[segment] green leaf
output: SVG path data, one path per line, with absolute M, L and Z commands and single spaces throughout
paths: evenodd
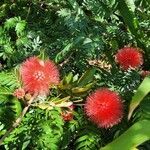
M 126 2 L 128 6 L 131 10 L 133 12 L 134 12 L 136 7 L 134 3 L 135 0 L 126 0 Z
M 93 78 L 96 71 L 96 69 L 94 68 L 90 68 L 92 69 L 87 70 L 80 78 L 78 82 L 78 86 L 80 86 L 80 87 L 84 86 L 90 82 L 91 82 Z
M 70 44 L 66 45 L 64 49 L 56 55 L 55 60 L 56 63 L 59 63 L 64 60 L 69 53 L 70 53 L 73 46 L 73 43 L 68 43 Z
M 150 97 L 148 96 L 146 96 L 142 102 L 140 104 L 138 111 L 136 111 L 135 116 L 136 118 L 136 116 L 139 117 L 139 115 L 142 120 L 147 119 L 145 120 L 150 120 Z
M 71 71 L 69 74 L 64 77 L 64 79 L 63 83 L 68 84 L 70 84 L 73 80 L 73 73 Z
M 68 1 L 73 8 L 77 11 L 81 13 L 79 14 L 83 14 L 84 13 L 80 7 L 76 0 L 68 0 Z
M 6 126 L 0 122 L 0 136 L 4 135 L 6 131 L 4 128 Z
M 7 72 L 1 72 L 0 75 L 0 86 L 4 86 L 10 89 L 10 91 L 12 91 L 17 88 L 20 87 L 20 82 L 19 82 L 15 73 L 16 72 L 5 73 Z
M 90 83 L 85 86 L 83 87 L 78 87 L 72 88 L 71 92 L 72 90 L 72 93 L 76 94 L 79 93 L 77 94 L 81 93 L 86 92 L 90 89 L 91 89 L 94 84 L 95 83 Z
M 100 135 L 101 136 L 99 131 L 95 127 L 89 126 L 90 127 L 86 126 L 85 127 L 85 128 L 80 131 L 79 131 L 77 139 L 75 142 L 76 148 L 76 150 L 86 150 L 90 149 L 88 150 L 96 149 L 100 146 L 99 145 L 101 139 Z
M 128 120 L 129 119 L 130 119 L 132 114 L 135 109 L 140 103 L 143 99 L 150 91 L 150 77 L 146 77 L 140 85 L 136 92 L 132 98 L 129 108 Z
M 82 136 L 76 140 L 77 144 L 79 142 L 81 142 L 87 139 L 88 137 L 88 135 L 83 135 L 85 136 Z
M 149 127 L 150 121 L 148 120 L 141 120 L 143 121 L 139 121 L 132 126 L 124 133 L 119 137 L 112 142 L 107 145 L 99 150 L 121 150 L 119 149 L 124 150 L 132 150 L 136 148 L 137 146 L 150 139 L 150 132 Z
M 5 95 L 0 95 L 0 106 L 3 102 L 4 103 L 8 101 L 8 97 Z
M 12 95 L 12 93 L 10 89 L 9 88 L 0 86 L 0 95 Z
M 47 111 L 47 118 L 48 116 L 51 117 L 46 120 L 45 118 L 40 120 L 40 129 L 41 133 L 37 136 L 37 141 L 39 145 L 39 149 L 43 148 L 48 149 L 54 150 L 58 149 L 58 146 L 59 142 L 61 139 L 63 132 L 63 126 L 64 124 L 62 118 L 60 114 L 60 109 L 57 109 L 55 108 L 49 111 Z
M 12 106 L 10 106 L 15 113 L 16 118 L 19 117 L 22 111 L 22 107 L 20 101 L 16 98 L 14 97 L 12 100 Z
M 137 32 L 139 25 L 138 21 L 131 10 L 130 11 L 129 7 L 133 9 L 133 5 L 132 7 L 130 2 L 130 5 L 129 2 L 127 6 L 127 3 L 124 1 L 126 0 L 117 0 L 118 4 L 118 9 L 121 14 L 121 15 L 123 18 L 126 24 L 127 25 L 128 25 L 130 31 L 136 38 L 138 41 L 139 36 Z
M 68 57 L 69 55 L 72 51 L 72 49 L 80 44 L 84 41 L 85 37 L 81 36 L 78 37 L 64 47 L 64 49 L 57 54 L 55 58 L 55 62 L 58 63 L 59 63 L 66 59 L 67 55 Z
M 15 29 L 18 36 L 23 34 L 23 32 L 26 26 L 26 22 L 25 21 L 21 21 L 17 23 Z
M 7 19 L 4 25 L 4 28 L 10 30 L 8 29 L 13 28 L 17 25 L 16 24 L 20 18 L 15 17 L 13 18 Z
M 30 143 L 30 140 L 28 140 L 24 142 L 22 146 L 22 149 L 20 150 L 25 150 Z

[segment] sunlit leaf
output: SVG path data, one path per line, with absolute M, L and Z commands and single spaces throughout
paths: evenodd
M 96 69 L 94 68 L 90 68 L 92 69 L 87 70 L 80 78 L 78 81 L 78 86 L 84 86 L 90 82 L 91 82 L 94 77 L 94 75 L 96 71 Z
M 119 149 L 124 150 L 135 150 L 136 147 L 146 141 L 150 139 L 150 132 L 149 127 L 150 121 L 148 120 L 144 120 L 140 121 L 136 123 L 132 126 L 124 133 L 119 137 L 112 142 L 107 145 L 104 147 L 99 150 L 121 150 Z
M 130 119 L 132 114 L 135 109 L 140 103 L 143 99 L 150 91 L 150 77 L 146 77 L 140 85 L 136 92 L 132 98 L 129 108 L 128 120 L 129 119 Z

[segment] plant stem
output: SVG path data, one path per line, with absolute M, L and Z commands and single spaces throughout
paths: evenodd
M 25 107 L 20 115 L 13 124 L 11 128 L 6 132 L 0 140 L 0 144 L 1 146 L 3 142 L 6 137 L 20 124 L 24 116 L 28 110 L 32 103 L 35 98 L 36 98 L 37 94 L 33 95 L 33 97 L 31 97 L 30 101 L 29 101 L 27 106 Z

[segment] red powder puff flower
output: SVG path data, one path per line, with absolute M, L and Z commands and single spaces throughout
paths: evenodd
M 135 68 L 133 69 L 140 67 L 143 63 L 143 57 L 141 53 L 137 48 L 129 47 L 125 47 L 121 49 L 120 49 L 116 55 L 116 62 L 120 65 L 123 70 L 126 70 L 130 68 Z
M 121 120 L 123 116 L 123 105 L 119 96 L 116 92 L 110 91 L 110 90 L 106 88 L 102 88 L 97 90 L 88 97 L 85 104 L 85 111 L 87 115 L 91 120 L 92 121 L 100 127 L 105 128 L 109 128 L 119 123 Z
M 19 99 L 20 99 L 24 98 L 25 94 L 25 93 L 24 89 L 19 88 L 21 89 L 16 89 L 13 94 L 13 95 Z
M 21 75 L 25 90 L 31 94 L 38 94 L 43 95 L 48 94 L 49 90 L 49 86 L 53 84 L 58 84 L 59 80 L 59 73 L 57 68 L 54 63 L 50 60 L 45 61 L 45 62 L 41 60 L 36 57 L 32 57 L 28 59 L 22 64 L 21 69 L 20 71 Z

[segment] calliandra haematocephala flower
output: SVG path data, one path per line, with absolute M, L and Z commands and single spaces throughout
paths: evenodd
M 121 49 L 120 49 L 115 56 L 115 59 L 116 61 L 120 66 L 123 70 L 128 70 L 129 68 L 134 69 L 138 68 L 139 67 L 143 64 L 143 58 L 142 54 L 139 50 L 138 48 L 129 47 L 125 47 Z
M 47 95 L 49 93 L 49 89 L 51 85 L 60 83 L 59 82 L 59 72 L 55 64 L 50 60 L 43 61 L 36 57 L 29 57 L 22 65 L 20 71 L 23 83 L 23 84 L 25 91 L 31 94 Z
M 102 88 L 97 90 L 88 96 L 85 105 L 85 112 L 86 114 L 89 118 L 92 121 L 100 127 L 105 128 L 109 128 L 119 123 L 121 120 L 123 116 L 123 105 L 120 97 L 117 93 L 106 88 Z

